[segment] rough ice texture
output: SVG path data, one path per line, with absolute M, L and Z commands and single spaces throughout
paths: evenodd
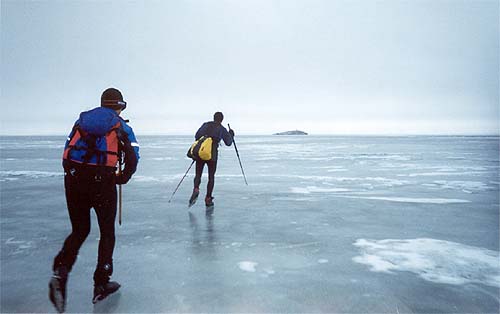
M 400 240 L 395 239 L 375 240 L 359 239 L 353 244 L 360 249 L 361 255 L 354 257 L 353 261 L 370 266 L 371 271 L 391 273 L 395 271 L 407 271 L 412 272 L 424 279 L 432 282 L 459 285 L 469 283 L 479 283 L 500 288 L 499 252 L 448 241 L 425 238 Z

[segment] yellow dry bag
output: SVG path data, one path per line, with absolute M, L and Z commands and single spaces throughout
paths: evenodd
M 202 137 L 193 143 L 187 153 L 187 156 L 195 160 L 200 160 L 207 161 L 212 160 L 214 154 L 213 153 L 213 140 L 211 137 L 203 136 Z

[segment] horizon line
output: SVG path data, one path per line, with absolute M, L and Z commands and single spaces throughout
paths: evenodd
M 312 133 L 314 134 L 309 133 L 306 135 L 291 135 L 263 134 L 253 133 L 255 134 L 247 133 L 239 134 L 235 137 L 242 136 L 279 136 L 277 137 L 286 136 L 300 137 L 315 136 L 367 136 L 365 137 L 374 136 L 394 137 L 403 136 L 472 136 L 485 136 L 494 137 L 492 136 L 500 137 L 500 132 L 498 133 L 397 133 L 375 133 L 377 134 L 369 133 Z M 67 137 L 67 134 L 0 134 L 0 136 L 5 137 L 19 137 L 42 136 L 62 136 Z M 136 133 L 136 136 L 193 136 L 193 134 L 181 133 L 176 134 L 174 133 Z

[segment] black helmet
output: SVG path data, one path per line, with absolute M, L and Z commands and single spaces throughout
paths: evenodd
M 124 110 L 126 108 L 126 104 L 127 104 L 123 99 L 123 97 L 121 93 L 118 89 L 112 88 L 108 88 L 102 93 L 101 98 L 101 106 L 103 107 L 107 107 L 116 110 L 120 109 Z

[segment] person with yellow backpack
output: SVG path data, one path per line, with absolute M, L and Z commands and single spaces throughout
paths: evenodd
M 213 117 L 213 121 L 203 123 L 196 133 L 195 138 L 196 142 L 192 145 L 188 152 L 188 156 L 196 162 L 196 172 L 194 180 L 194 186 L 192 194 L 189 200 L 189 206 L 194 205 L 199 195 L 199 187 L 201 183 L 201 178 L 204 167 L 206 163 L 208 167 L 208 174 L 207 193 L 205 199 L 205 204 L 208 208 L 214 206 L 212 193 L 214 188 L 215 178 L 215 174 L 217 166 L 218 148 L 220 141 L 223 140 L 226 145 L 230 147 L 233 142 L 234 132 L 232 129 L 227 130 L 222 124 L 224 116 L 223 116 L 222 112 L 216 112 Z

